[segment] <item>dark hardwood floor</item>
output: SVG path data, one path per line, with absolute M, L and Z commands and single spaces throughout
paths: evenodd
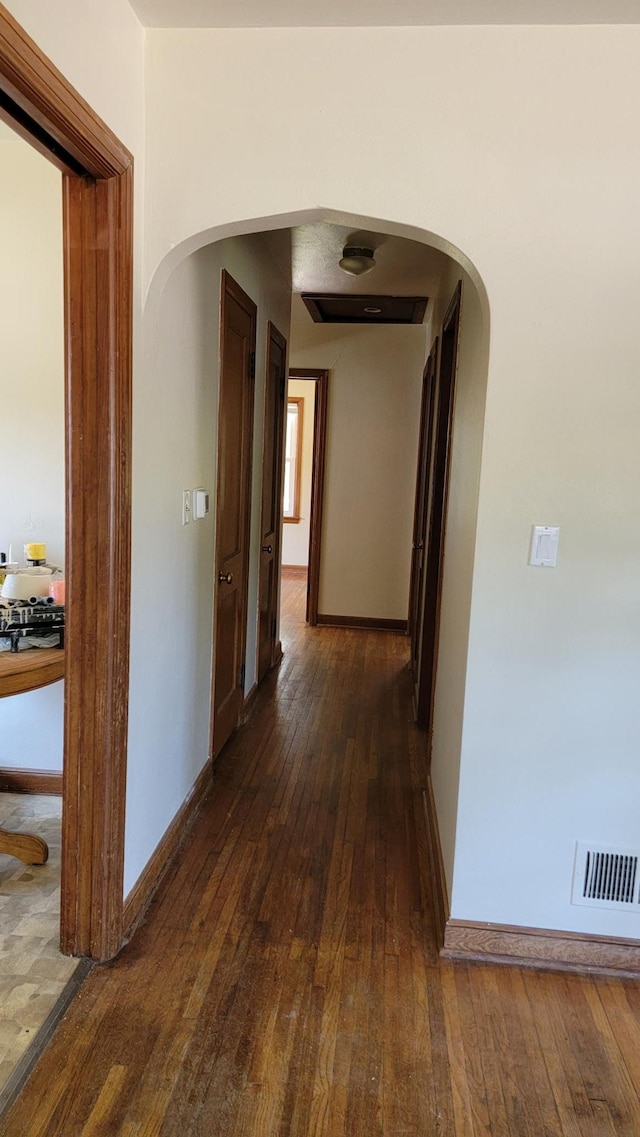
M 157 1137 L 553 1137 L 637 1137 L 640 1133 L 640 987 L 634 981 L 441 962 L 436 955 L 427 887 L 426 849 L 421 799 L 423 737 L 411 725 L 407 640 L 398 634 L 303 626 L 304 580 L 286 581 L 284 661 L 255 702 L 250 719 L 217 762 L 213 791 L 133 942 L 113 964 L 94 971 L 71 1007 L 20 1097 L 0 1124 L 2 1137 Z

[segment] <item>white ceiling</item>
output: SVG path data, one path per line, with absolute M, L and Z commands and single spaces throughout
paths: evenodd
M 368 295 L 434 296 L 447 258 L 444 254 L 430 247 L 408 239 L 323 222 L 262 234 L 284 275 L 291 276 L 291 285 L 294 296 L 293 319 L 310 319 L 306 309 L 297 299 L 300 293 L 310 292 Z M 376 265 L 371 272 L 359 277 L 347 275 L 337 266 L 346 243 L 373 248 Z
M 408 239 L 344 227 L 323 222 L 315 224 L 299 226 L 291 230 L 291 257 L 292 289 L 294 293 L 317 291 L 321 292 L 359 294 L 420 295 L 434 296 L 441 272 L 447 258 L 437 250 Z M 372 271 L 360 277 L 351 276 L 340 269 L 338 264 L 345 244 L 373 248 L 376 266 Z
M 392 26 L 512 24 L 634 24 L 640 22 L 640 0 L 129 0 L 142 22 L 149 27 L 318 27 L 322 26 L 385 27 Z

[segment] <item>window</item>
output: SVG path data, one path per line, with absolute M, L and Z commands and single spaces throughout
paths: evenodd
M 292 397 L 287 400 L 286 438 L 285 447 L 284 500 L 283 517 L 285 521 L 296 522 L 300 520 L 300 495 L 301 477 L 303 397 Z

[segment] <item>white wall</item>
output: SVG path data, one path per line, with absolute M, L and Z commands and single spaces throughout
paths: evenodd
M 640 282 L 640 234 L 637 224 L 640 153 L 633 145 L 640 106 L 637 72 L 640 27 L 538 27 L 367 29 L 154 30 L 148 34 L 148 157 L 150 226 L 146 248 L 147 280 L 174 244 L 239 223 L 305 213 L 317 206 L 375 220 L 389 231 L 433 239 L 445 251 L 463 250 L 463 265 L 480 288 L 483 320 L 491 303 L 491 344 L 471 602 L 468 669 L 461 681 L 462 633 L 458 628 L 455 674 L 446 681 L 465 693 L 450 709 L 439 691 L 439 712 L 451 718 L 440 734 L 443 756 L 462 744 L 452 907 L 455 917 L 640 936 L 640 916 L 572 907 L 569 900 L 575 838 L 633 845 L 637 840 L 635 801 L 640 794 L 636 741 L 639 734 L 640 616 L 636 585 L 640 566 L 639 466 L 640 356 L 635 308 Z M 556 570 L 533 570 L 525 563 L 531 523 L 561 524 L 560 564 Z M 438 774 L 445 845 L 451 862 L 454 787 Z M 331 58 L 332 82 L 319 89 L 307 80 Z M 349 66 L 355 52 L 368 59 L 365 73 Z
M 145 329 L 144 370 L 136 375 L 137 430 L 134 453 L 133 581 L 132 608 L 135 618 L 132 637 L 129 753 L 125 863 L 125 894 L 132 887 L 209 757 L 215 515 L 181 526 L 181 491 L 204 485 L 215 503 L 221 268 L 225 268 L 257 304 L 256 386 L 247 649 L 246 691 L 250 690 L 256 681 L 259 540 L 267 320 L 272 320 L 284 335 L 288 335 L 290 284 L 279 272 L 262 237 L 227 240 L 205 248 L 183 261 L 169 279 L 157 310 L 157 322 Z
M 127 0 L 58 0 L 53 4 L 48 0 L 6 0 L 5 6 L 13 16 L 132 153 L 134 157 L 134 238 L 135 248 L 134 271 L 134 361 L 137 360 L 140 327 L 144 222 L 144 31 Z
M 49 0 L 7 0 L 5 7 L 52 60 L 67 79 L 90 103 L 92 107 L 142 163 L 143 156 L 142 139 L 143 114 L 142 99 L 144 82 L 143 69 L 144 32 L 127 0 L 57 0 L 53 6 Z M 113 80 L 117 67 L 117 81 Z
M 306 313 L 292 323 L 291 366 L 330 369 L 319 601 L 320 614 L 407 620 L 407 614 L 422 373 L 425 360 L 425 330 L 423 326 L 371 326 L 315 324 Z
M 1 446 L 2 470 L 0 501 L 0 549 L 5 552 L 13 545 L 13 558 L 23 563 L 23 544 L 28 541 L 45 541 L 50 562 L 64 565 L 65 521 L 64 441 L 64 350 L 62 213 L 61 173 L 28 145 L 15 137 L 0 140 L 0 395 L 4 427 Z M 0 700 L 0 766 L 61 770 L 62 762 L 63 682 L 48 689 Z
M 312 380 L 293 380 L 288 381 L 288 397 L 302 398 L 302 437 L 300 441 L 300 519 L 296 522 L 283 523 L 282 554 L 283 565 L 307 566 L 309 557 L 311 497 L 313 465 L 313 451 L 316 383 Z

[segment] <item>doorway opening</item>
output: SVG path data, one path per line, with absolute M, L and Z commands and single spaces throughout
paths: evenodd
M 171 314 L 187 304 L 194 317 L 193 344 L 184 366 L 181 396 L 203 411 L 196 426 L 176 420 L 174 406 L 158 407 L 158 433 L 172 427 L 176 449 L 188 450 L 195 485 L 215 486 L 215 457 L 204 442 L 215 428 L 219 358 L 218 337 L 205 335 L 219 302 L 218 286 L 223 266 L 257 303 L 256 402 L 253 460 L 252 527 L 244 700 L 246 714 L 253 713 L 261 619 L 260 562 L 263 542 L 260 526 L 262 450 L 265 410 L 267 325 L 271 321 L 286 334 L 291 319 L 289 371 L 294 375 L 322 368 L 331 377 L 322 516 L 322 565 L 317 616 L 343 619 L 347 627 L 403 632 L 407 623 L 422 372 L 431 339 L 441 325 L 451 293 L 461 275 L 459 263 L 439 250 L 424 255 L 413 234 L 397 242 L 381 231 L 375 259 L 395 272 L 394 293 L 428 294 L 427 324 L 390 327 L 335 327 L 314 323 L 300 300 L 301 286 L 294 274 L 296 233 L 271 219 L 245 225 L 246 232 L 200 234 L 179 256 L 172 253 L 154 279 L 145 317 L 154 333 L 154 352 L 169 351 L 172 338 Z M 201 598 L 195 619 L 187 598 L 176 594 L 178 619 L 184 611 L 183 656 L 201 665 L 191 670 L 190 705 L 209 710 L 205 652 L 211 652 L 211 574 L 214 555 L 199 537 L 206 532 L 207 521 L 196 535 L 208 556 L 198 556 L 191 530 L 180 543 L 181 571 Z M 476 384 L 473 394 L 472 446 L 464 445 L 467 468 L 475 460 L 482 424 Z M 465 378 L 457 387 L 463 402 L 482 366 L 481 347 L 465 361 Z M 481 341 L 484 331 L 480 306 L 465 303 L 465 327 Z M 453 517 L 463 516 L 465 552 L 473 547 L 469 532 L 475 523 L 474 502 L 467 499 Z M 184 761 L 178 791 L 184 801 L 202 769 Z M 449 548 L 456 567 L 455 589 L 472 578 L 470 560 L 459 573 L 458 535 Z M 343 246 L 343 233 L 332 224 L 320 222 L 322 242 Z M 392 268 L 397 253 L 410 252 L 414 277 Z M 316 240 L 316 221 L 305 215 L 302 250 Z M 190 753 L 203 753 L 201 723 L 195 719 Z M 454 643 L 456 680 L 465 668 L 460 636 Z M 453 498 L 473 497 L 466 474 L 463 485 L 454 478 Z M 164 677 L 151 666 L 149 683 L 162 684 Z M 205 376 L 208 400 L 197 403 Z M 271 251 L 281 241 L 281 262 Z M 349 641 L 347 632 L 331 642 Z M 328 254 L 321 263 L 334 264 Z M 158 748 L 165 745 L 158 731 Z
M 320 582 L 329 382 L 329 371 L 324 369 L 290 368 L 287 389 L 288 412 L 285 452 L 282 554 L 282 571 L 289 577 L 306 578 L 306 622 L 313 627 L 318 624 L 318 602 Z
M 47 593 L 62 591 L 51 566 L 63 569 L 65 553 L 64 389 L 62 174 L 5 124 L 0 122 L 0 292 L 3 296 L 0 337 L 3 406 L 10 411 L 15 425 L 4 432 L 0 547 L 10 567 L 0 566 L 0 829 L 0 893 L 2 897 L 3 952 L 0 973 L 4 995 L 5 1033 L 0 1048 L 0 1106 L 24 1060 L 25 1046 L 60 999 L 80 962 L 59 953 L 63 740 L 63 604 L 49 606 Z M 26 557 L 38 552 L 46 562 L 33 576 L 27 572 Z M 4 634 L 28 619 L 24 636 Z M 38 601 L 30 604 L 24 592 L 38 594 Z
M 60 940 L 63 953 L 108 959 L 122 947 L 124 824 L 128 689 L 129 621 L 133 166 L 131 154 L 54 67 L 6 10 L 0 7 L 0 117 L 62 172 L 64 261 L 66 373 L 65 485 L 66 489 L 66 586 L 64 753 Z

